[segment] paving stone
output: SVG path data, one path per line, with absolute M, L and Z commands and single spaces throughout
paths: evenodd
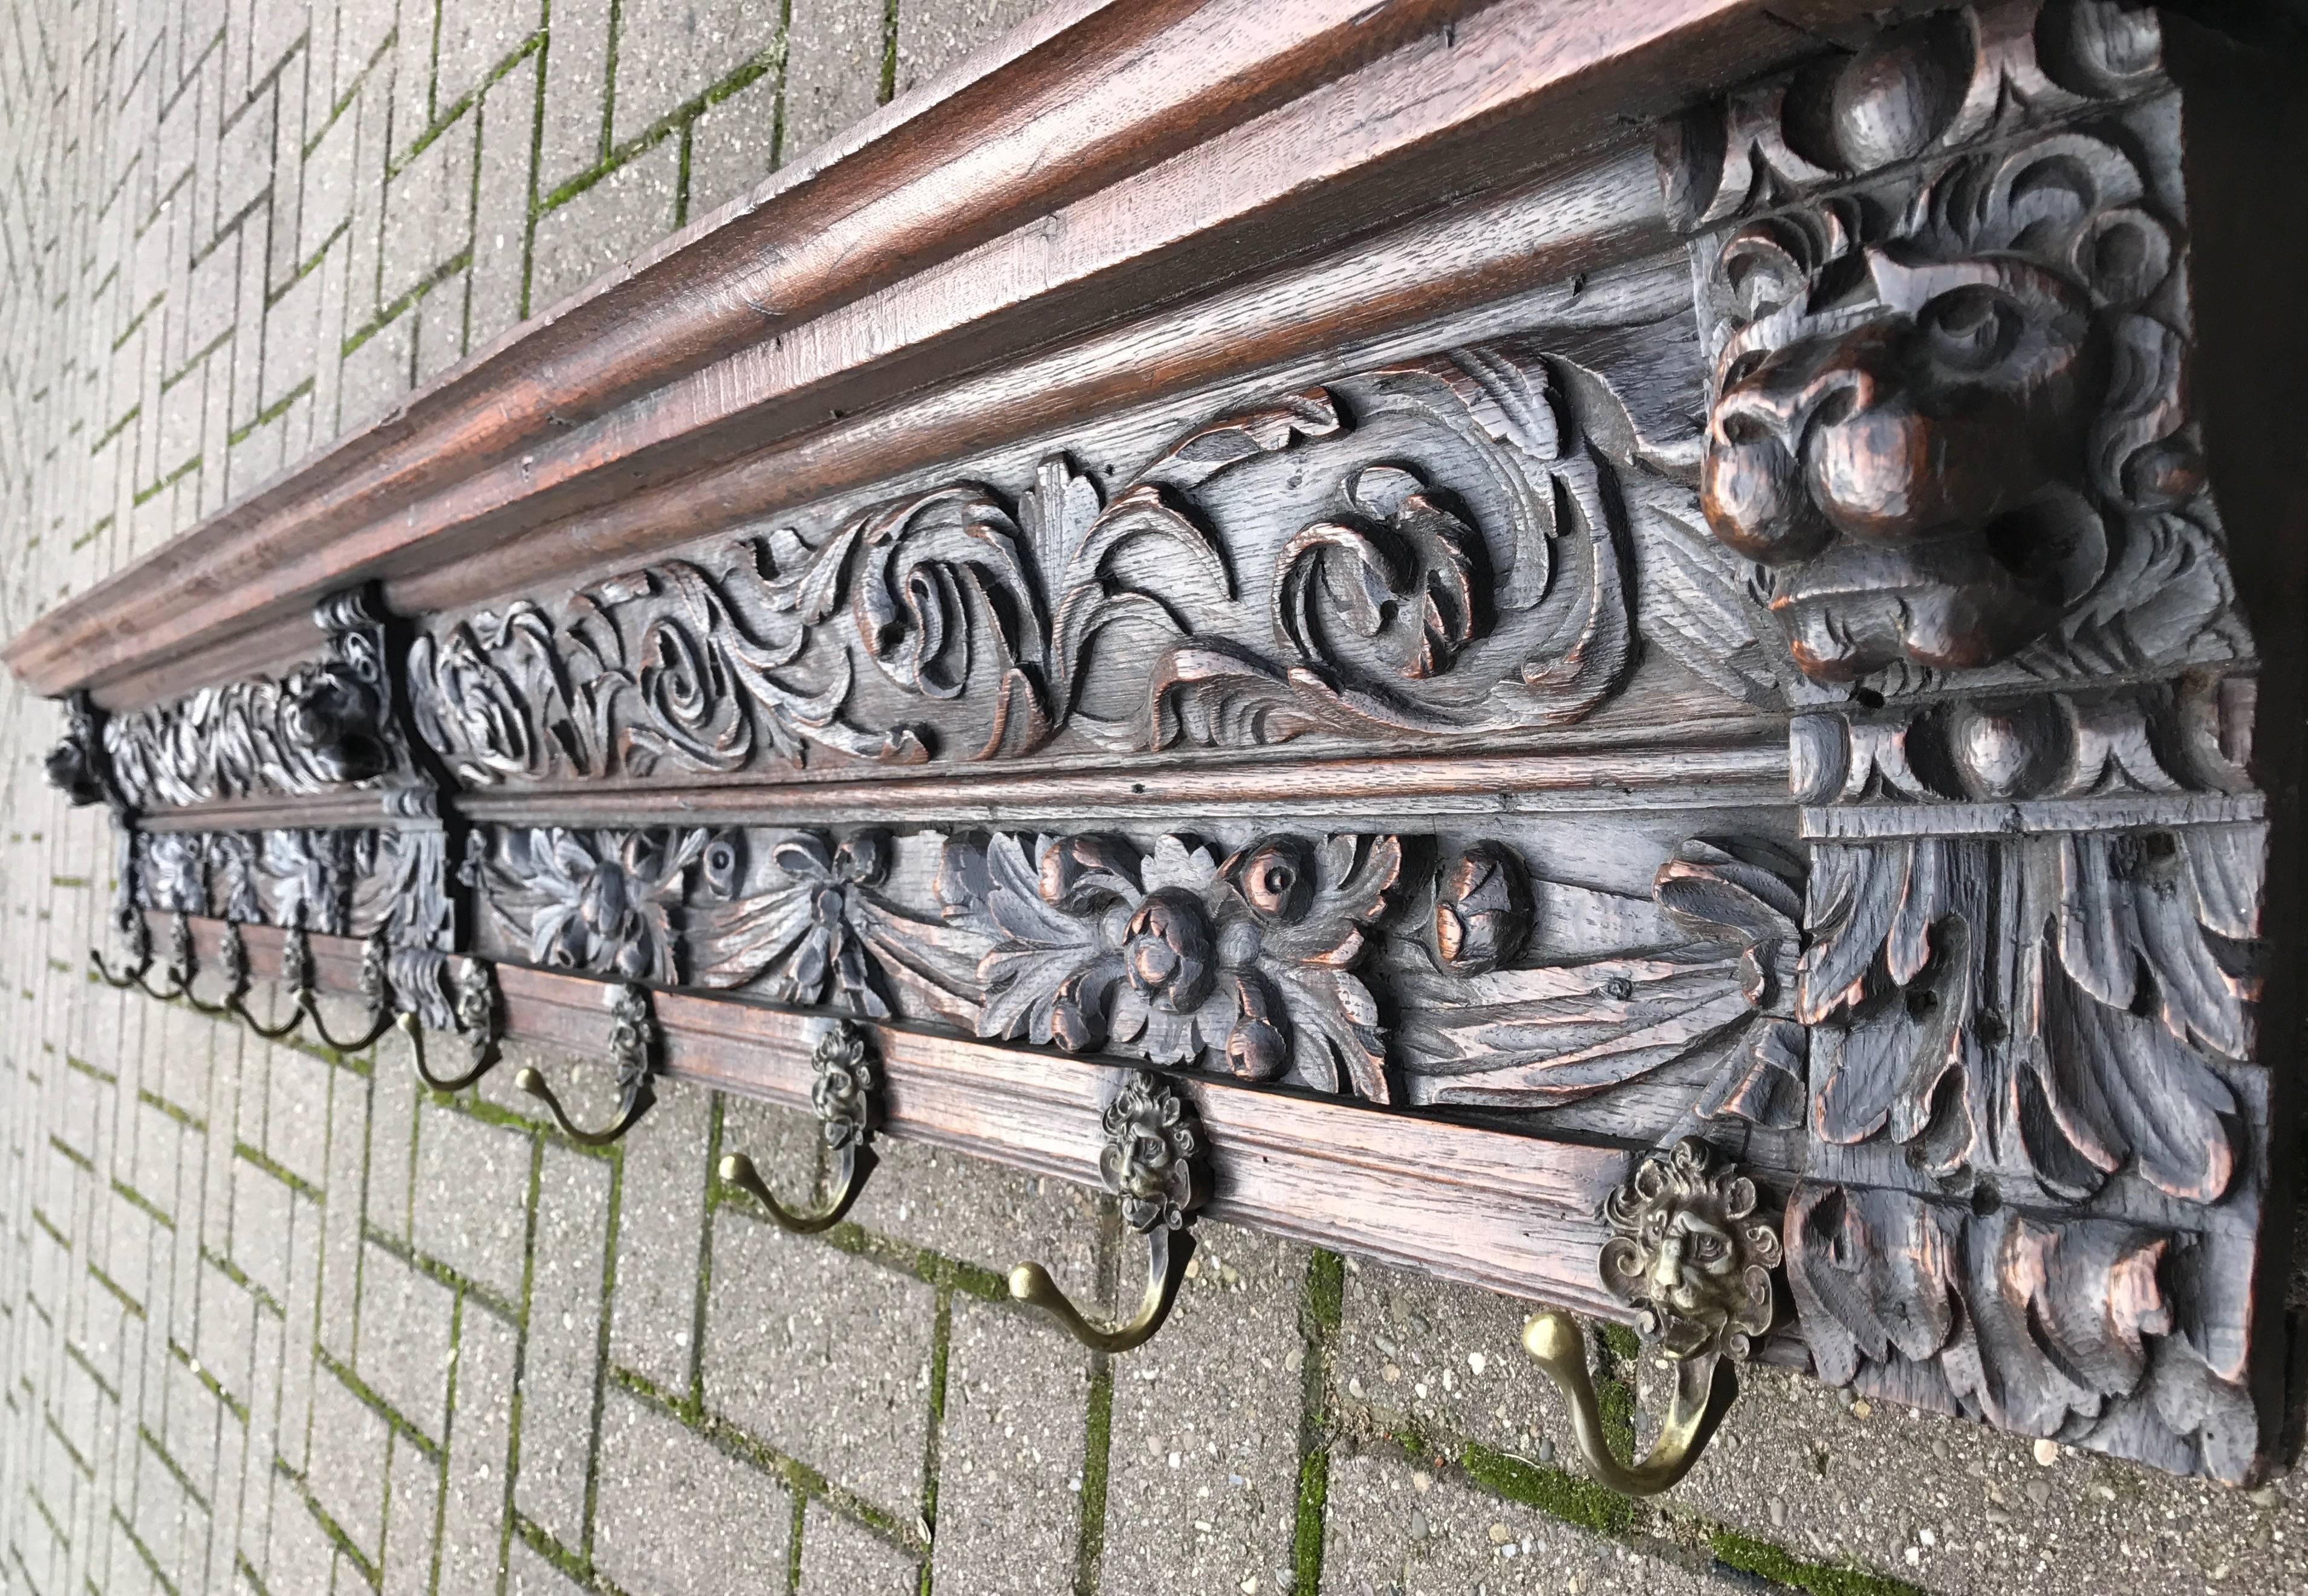
M 1029 1176 L 948 1150 L 886 1140 L 878 1149 L 879 1164 L 849 1215 L 864 1227 L 1002 1274 L 1027 1258 L 1040 1261 L 1081 1303 L 1102 1303 L 1094 1267 L 1104 1199 L 1095 1189 L 1068 1181 Z
M 925 1283 L 885 1268 L 868 1267 L 821 1241 L 794 1237 L 724 1206 L 715 1223 L 703 1376 L 707 1405 L 759 1437 L 891 1513 L 910 1512 L 921 1501 L 936 1295 Z
M 1365 1454 L 1333 1457 L 1329 1478 L 1322 1589 L 1334 1596 L 1494 1596 L 1527 1592 L 1585 1596 L 1604 1592 L 1638 1592 L 1644 1596 L 1727 1596 L 1742 1586 L 1733 1581 L 1594 1538 L 1529 1507 L 1487 1496 L 1448 1476 L 1433 1477 L 1399 1456 Z
M 774 64 L 779 46 L 778 11 L 746 0 L 623 0 L 617 47 L 614 142 L 623 144 L 672 111 L 752 64 Z
M 1290 1564 L 1296 1522 L 1304 1388 L 1300 1311 L 1310 1254 L 1305 1248 L 1204 1221 L 1196 1227 L 1200 1242 L 1169 1320 L 1152 1342 L 1115 1360 L 1102 1590 L 1141 1596 L 1239 1590 L 1251 1578 L 1270 1589 Z
M 647 1132 L 630 1137 L 624 1145 L 610 1349 L 611 1360 L 671 1393 L 687 1394 L 692 1380 L 712 1101 L 703 1093 L 676 1092 L 663 1096 L 650 1112 Z M 757 1148 L 754 1154 L 769 1171 L 768 1156 Z
M 1478 1289 L 1448 1284 L 1359 1260 L 1349 1260 L 1334 1362 L 1336 1393 L 1387 1425 L 1405 1420 L 1422 1429 L 1441 1429 L 1518 1455 L 1546 1462 L 1571 1443 L 1568 1416 L 1552 1386 L 1520 1345 L 1520 1332 L 1533 1305 Z
M 356 1368 L 362 1379 L 389 1407 L 436 1444 L 445 1439 L 456 1305 L 452 1290 L 371 1240 L 365 1246 L 361 1270 L 359 1329 Z
M 479 90 L 486 77 L 536 32 L 544 20 L 541 0 L 452 0 L 441 6 L 435 49 L 434 87 L 437 116 Z
M 778 1480 L 733 1458 L 621 1388 L 610 1389 L 602 1421 L 602 1478 L 614 1485 L 602 1492 L 594 1546 L 594 1563 L 633 1596 L 718 1596 L 729 1591 L 770 1589 L 786 1581 L 792 1511 Z
M 505 1596 L 583 1596 L 586 1587 L 579 1584 L 531 1549 L 526 1542 L 516 1540 L 512 1545 Z
M 882 0 L 791 0 L 790 43 L 786 65 L 782 162 L 790 163 L 875 109 L 881 102 L 881 71 L 885 51 L 885 10 Z
M 529 306 L 531 315 L 544 312 L 593 279 L 616 267 L 672 230 L 678 179 L 679 141 L 669 139 L 630 160 L 538 219 L 534 236 Z
M 485 1123 L 455 1110 L 420 1103 L 414 1229 L 417 1249 L 490 1290 L 508 1304 L 520 1300 L 524 1266 L 532 1142 L 522 1133 Z
M 1086 1411 L 1092 1370 L 1089 1353 L 1063 1332 L 1016 1309 L 957 1296 L 952 1309 L 933 1573 L 940 1590 L 1011 1593 L 1065 1593 L 1074 1590 L 1081 1520 Z
M 390 1431 L 387 1422 L 355 1394 L 337 1374 L 324 1369 L 314 1377 L 312 1394 L 312 1423 L 320 1443 L 313 1447 L 306 1479 L 314 1498 L 355 1546 L 374 1562 L 382 1555 L 385 1478 L 383 1467 Z
M 329 1104 L 330 1129 L 325 1167 L 323 1214 L 324 1232 L 319 1338 L 321 1346 L 343 1361 L 352 1359 L 362 1244 L 365 1173 L 368 1154 L 367 1078 L 347 1071 L 336 1072 Z
M 296 1049 L 274 1046 L 267 1080 L 265 1133 L 261 1146 L 269 1159 L 308 1187 L 318 1188 L 324 1182 L 332 1066 Z
M 811 1499 L 804 1513 L 800 1578 L 797 1596 L 914 1596 L 919 1586 L 919 1561 L 872 1530 L 827 1507 L 821 1498 Z
M 520 1469 L 514 1493 L 518 1509 L 565 1545 L 582 1544 L 599 1374 L 606 1240 L 608 1231 L 610 1169 L 605 1162 L 548 1143 L 543 1149 L 530 1294 L 527 1344 L 520 1383 Z
M 471 238 L 477 124 L 469 113 L 442 131 L 392 179 L 385 197 L 380 299 L 388 306 L 429 280 L 452 258 L 468 248 Z
M 1848 1396 L 1773 1369 L 1743 1371 L 1743 1394 L 1698 1467 L 1675 1494 L 1678 1504 L 1826 1562 L 1853 1561 L 1938 1590 L 2023 1590 L 2034 1596 L 2151 1589 L 2159 1579 L 2202 1581 L 2211 1589 L 2308 1590 L 2308 1484 L 2297 1472 L 2263 1490 L 2240 1491 L 2202 1480 L 2173 1479 L 2063 1447 L 2048 1466 L 2037 1462 L 2033 1443 L 1969 1423 L 1883 1403 L 1854 1403 Z
M 782 80 L 772 71 L 754 80 L 726 99 L 705 109 L 692 124 L 687 217 L 693 220 L 740 196 L 769 176 L 776 164 L 779 100 Z
M 558 6 L 552 20 L 547 49 L 538 176 L 540 193 L 548 193 L 599 165 L 606 152 L 605 135 L 612 7 L 603 0 Z
M 532 56 L 489 87 L 478 108 L 480 148 L 475 220 L 474 264 L 469 276 L 468 348 L 476 352 L 521 320 L 526 277 L 528 236 L 527 220 L 530 200 L 538 57 Z
M 902 95 L 963 57 L 1026 22 L 1046 5 L 1048 0 L 902 0 L 898 11 L 896 89 Z
M 512 1326 L 467 1300 L 458 1343 L 456 1380 L 442 1512 L 437 1591 L 444 1592 L 492 1589 L 502 1562 L 512 1446 L 511 1414 L 516 1363 L 517 1335 Z
M 440 1466 L 403 1437 L 396 1434 L 392 1442 L 386 1473 L 389 1480 L 381 1586 L 382 1596 L 418 1596 L 431 1590 L 435 1532 L 439 1512 L 443 1475 Z

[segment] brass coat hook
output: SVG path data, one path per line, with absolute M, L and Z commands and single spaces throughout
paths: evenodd
M 414 1011 L 402 1011 L 397 1020 L 412 1046 L 416 1071 L 425 1085 L 439 1092 L 456 1093 L 479 1080 L 498 1061 L 502 1037 L 502 1003 L 491 965 L 478 958 L 467 957 L 452 980 L 454 1017 L 458 1029 L 470 1054 L 466 1071 L 451 1077 L 435 1077 L 429 1068 L 422 1025 Z
M 1150 1339 L 1167 1317 L 1193 1248 L 1193 1238 L 1183 1226 L 1206 1194 L 1197 1165 L 1202 1145 L 1193 1115 L 1173 1087 L 1152 1073 L 1135 1072 L 1104 1113 L 1100 1172 L 1107 1188 L 1120 1197 L 1124 1222 L 1148 1240 L 1148 1275 L 1139 1307 L 1128 1319 L 1105 1326 L 1084 1317 L 1039 1263 L 1021 1263 L 1009 1274 L 1012 1298 L 1050 1312 L 1083 1344 L 1111 1354 L 1127 1351 Z
M 149 927 L 142 912 L 132 906 L 124 906 L 118 914 L 117 922 L 132 961 L 123 973 L 116 974 L 100 949 L 90 948 L 90 958 L 99 978 L 116 991 L 141 986 L 155 958 Z
M 390 944 L 384 928 L 381 925 L 365 940 L 359 982 L 360 995 L 370 1014 L 370 1027 L 358 1038 L 339 1038 L 330 1034 L 319 1010 L 317 995 L 308 978 L 298 990 L 298 1001 L 312 1028 L 323 1043 L 340 1052 L 357 1052 L 375 1043 L 395 1022 L 389 968 Z
M 235 1017 L 239 999 L 247 987 L 249 976 L 245 948 L 237 922 L 225 921 L 220 941 L 220 962 L 226 984 L 222 999 L 211 1004 L 198 998 L 192 986 L 193 971 L 188 959 L 182 995 L 186 1003 L 198 1012 L 219 1018 Z
M 1657 1495 L 1678 1483 L 1699 1460 L 1738 1393 L 1733 1360 L 1748 1357 L 1753 1339 L 1770 1329 L 1776 1301 L 1770 1273 L 1782 1262 L 1781 1240 L 1769 1218 L 1757 1216 L 1756 1185 L 1697 1138 L 1685 1137 L 1668 1151 L 1649 1153 L 1629 1182 L 1606 1198 L 1604 1214 L 1613 1231 L 1598 1260 L 1604 1283 L 1619 1299 L 1634 1306 L 1647 1354 L 1675 1370 L 1675 1387 L 1659 1437 L 1641 1461 L 1623 1465 L 1608 1450 L 1582 1332 L 1572 1316 L 1551 1309 L 1531 1316 L 1524 1327 L 1523 1344 L 1561 1391 L 1572 1409 L 1576 1441 L 1589 1470 L 1605 1486 L 1629 1495 Z
M 281 1040 L 297 1029 L 305 1020 L 311 988 L 311 961 L 308 941 L 304 928 L 300 925 L 289 928 L 283 936 L 280 984 L 289 989 L 292 1005 L 288 1019 L 276 1025 L 260 1021 L 245 1004 L 245 990 L 228 997 L 227 1005 L 237 1017 L 254 1032 L 268 1040 Z
M 805 1210 L 787 1207 L 769 1188 L 746 1154 L 736 1152 L 720 1161 L 721 1179 L 750 1193 L 780 1227 L 796 1233 L 816 1233 L 839 1223 L 861 1189 L 874 1161 L 870 1144 L 876 1106 L 866 1038 L 856 1025 L 847 1019 L 836 1020 L 820 1041 L 812 1058 L 815 1072 L 811 1096 L 825 1143 L 833 1158 L 830 1195 L 823 1206 Z
M 608 1146 L 622 1137 L 654 1103 L 652 1075 L 657 1033 L 647 989 L 628 981 L 608 988 L 611 1019 L 609 1057 L 615 1067 L 621 1096 L 619 1114 L 610 1125 L 598 1131 L 588 1131 L 573 1123 L 546 1081 L 535 1068 L 525 1066 L 515 1077 L 517 1086 L 543 1102 L 565 1134 L 582 1146 Z

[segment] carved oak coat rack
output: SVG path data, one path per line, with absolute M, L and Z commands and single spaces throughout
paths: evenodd
M 1145 1302 L 1122 1324 L 1092 1324 L 1033 1266 L 1013 1287 L 1112 1350 L 1154 1332 L 1199 1210 L 1541 1300 L 1529 1343 L 1580 1411 L 1597 1472 L 1622 1489 L 1662 1489 L 1698 1455 L 1752 1351 L 1834 1383 L 2235 1482 L 2268 1466 L 2283 1397 L 2273 1331 L 2291 1210 L 2291 1076 L 2264 1041 L 2294 1034 L 2297 896 L 2302 510 L 2294 485 L 2301 145 L 2269 62 L 2155 13 L 2094 0 L 2018 0 L 1894 17 L 1853 4 L 1075 0 L 148 559 L 38 622 L 5 658 L 70 714 L 53 777 L 118 816 L 122 980 L 241 1015 L 249 984 L 365 999 L 372 1041 L 399 1017 L 430 1083 L 456 1090 L 522 1034 L 615 1063 L 623 1109 L 607 1126 L 572 1125 L 547 1079 L 522 1075 L 573 1136 L 622 1135 L 669 1081 L 814 1107 L 840 1174 L 826 1202 L 780 1201 L 739 1154 L 723 1174 L 797 1229 L 837 1221 L 883 1135 L 921 1137 L 1115 1190 L 1150 1253 Z M 1603 1454 L 1577 1328 L 1562 1309 L 1634 1321 L 1680 1369 L 1664 1440 L 1639 1464 Z

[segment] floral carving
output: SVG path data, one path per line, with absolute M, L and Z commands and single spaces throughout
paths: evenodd
M 736 889 L 736 845 L 732 838 L 696 828 L 586 832 L 551 828 L 503 828 L 490 840 L 478 832 L 478 879 L 490 914 L 535 965 L 672 985 L 683 980 L 685 964 L 679 933 L 684 905 L 693 888 L 706 898 L 725 899 Z
M 2243 1060 L 2252 1052 L 2251 943 L 2256 937 L 2264 828 L 2239 824 L 2144 833 L 2077 833 L 2003 843 L 1929 837 L 1817 847 L 1810 918 L 1814 938 L 1798 973 L 1797 1014 L 1813 1029 L 1821 1080 L 1813 1111 L 1815 1134 L 1833 1144 L 1855 1144 L 1880 1133 L 1914 1147 L 1925 1168 L 1942 1175 L 2015 1157 L 2052 1192 L 2080 1199 L 2127 1167 L 2168 1197 L 2210 1204 L 2225 1195 L 2235 1175 L 2234 1094 L 2205 1055 Z M 2017 903 L 2019 986 L 2010 990 L 1997 971 L 1989 898 L 2004 882 Z
M 1721 1162 L 1704 1142 L 1686 1137 L 1666 1152 L 1648 1154 L 1628 1183 L 1609 1194 L 1603 1212 L 1613 1233 L 1598 1260 L 1605 1287 L 1638 1309 L 1638 1328 L 1665 1356 L 1680 1360 L 1713 1356 L 1748 1357 L 1751 1341 L 1770 1330 L 1775 1313 L 1770 1274 L 1782 1261 L 1782 1244 L 1772 1222 L 1758 1214 L 1759 1193 L 1753 1181 Z
M 366 594 L 357 591 L 323 600 L 314 620 L 328 635 L 327 657 L 276 678 L 255 678 L 202 690 L 179 701 L 106 719 L 102 733 L 110 770 L 124 800 L 133 808 L 191 805 L 254 794 L 304 795 L 331 792 L 407 770 L 409 762 L 398 732 L 392 725 L 378 618 Z
M 1438 963 L 1452 972 L 1466 975 L 1485 974 L 1520 954 L 1531 929 L 1532 907 L 1529 883 L 1520 860 L 1502 845 L 1484 842 L 1458 853 L 1438 871 L 1434 885 L 1434 904 L 1430 922 L 1431 946 Z
M 948 843 L 939 886 L 950 921 L 991 940 L 978 972 L 986 993 L 977 1034 L 1051 1043 L 1072 1051 L 1123 1049 L 1166 1064 L 1205 1062 L 1257 1080 L 1289 1076 L 1320 1090 L 1337 1091 L 1341 1066 L 1357 1094 L 1382 1103 L 1391 1096 L 1375 1001 L 1353 969 L 1365 949 L 1365 926 L 1381 914 L 1401 867 L 1401 844 L 1393 837 L 1269 837 L 1224 859 L 1175 836 L 1161 837 L 1149 855 L 1124 840 L 1096 836 L 1033 839 L 1003 834 Z

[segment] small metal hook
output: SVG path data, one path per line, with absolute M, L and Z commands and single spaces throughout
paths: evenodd
M 228 998 L 228 1005 L 234 1014 L 255 1034 L 268 1040 L 281 1040 L 296 1031 L 304 1022 L 311 990 L 311 959 L 306 934 L 301 925 L 288 928 L 283 938 L 280 984 L 289 989 L 292 1000 L 288 1019 L 274 1026 L 258 1019 L 246 1006 L 245 991 Z
M 573 1123 L 546 1081 L 534 1068 L 524 1067 L 514 1078 L 517 1086 L 543 1102 L 569 1138 L 587 1146 L 608 1146 L 622 1137 L 653 1104 L 652 1062 L 657 1034 L 647 990 L 633 982 L 620 982 L 610 989 L 611 1027 L 608 1056 L 616 1069 L 621 1099 L 619 1116 L 603 1130 L 587 1131 Z
M 1147 1237 L 1148 1275 L 1140 1305 L 1129 1318 L 1108 1326 L 1084 1317 L 1039 1263 L 1021 1263 L 1010 1273 L 1009 1286 L 1013 1299 L 1047 1311 L 1083 1344 L 1108 1354 L 1129 1351 L 1150 1339 L 1167 1318 L 1193 1248 L 1193 1237 L 1182 1228 L 1205 1193 L 1197 1162 L 1202 1145 L 1193 1116 L 1175 1090 L 1153 1073 L 1135 1072 L 1104 1114 L 1100 1173 L 1108 1190 L 1120 1197 L 1124 1223 Z
M 1730 1361 L 1712 1352 L 1675 1361 L 1676 1386 L 1658 1438 L 1639 1463 L 1623 1464 L 1612 1454 L 1605 1433 L 1600 1405 L 1588 1366 L 1585 1336 L 1576 1321 L 1569 1315 L 1552 1309 L 1535 1313 L 1524 1325 L 1523 1345 L 1557 1386 L 1570 1407 L 1578 1446 L 1590 1472 L 1605 1486 L 1630 1496 L 1655 1495 L 1674 1487 L 1695 1465 L 1736 1396 L 1739 1384 Z
M 308 980 L 298 991 L 298 1000 L 314 1031 L 323 1043 L 342 1053 L 358 1052 L 375 1043 L 395 1023 L 388 965 L 390 948 L 385 931 L 381 925 L 365 940 L 360 977 L 360 992 L 372 1017 L 369 1029 L 357 1039 L 340 1039 L 330 1034 L 318 1008 L 317 996 Z
M 189 988 L 194 954 L 189 921 L 180 909 L 171 917 L 168 961 L 163 968 L 164 978 L 170 983 L 167 991 L 153 989 L 142 968 L 135 977 L 135 984 L 151 997 L 165 1001 L 185 994 Z
M 1523 1345 L 1559 1389 L 1572 1410 L 1576 1441 L 1591 1473 L 1609 1489 L 1634 1496 L 1658 1494 L 1678 1483 L 1698 1462 L 1738 1393 L 1733 1360 L 1748 1356 L 1753 1339 L 1769 1332 L 1777 1309 L 1771 1274 L 1782 1262 L 1783 1248 L 1773 1223 L 1762 1214 L 1757 1184 L 1700 1139 L 1688 1137 L 1645 1155 L 1626 1183 L 1606 1196 L 1602 1213 L 1614 1232 L 1598 1251 L 1599 1274 L 1607 1291 L 1636 1309 L 1637 1326 L 1651 1350 L 1675 1370 L 1675 1386 L 1658 1439 L 1641 1461 L 1623 1464 L 1609 1450 L 1580 1327 L 1568 1314 L 1550 1309 L 1535 1314 L 1525 1323 Z
M 123 974 L 116 974 L 99 948 L 90 948 L 90 957 L 100 980 L 117 991 L 141 986 L 155 958 L 149 928 L 142 912 L 132 906 L 123 909 L 116 921 L 126 942 L 133 963 Z
M 429 1069 L 422 1025 L 414 1011 L 403 1011 L 397 1020 L 412 1046 L 416 1073 L 427 1087 L 444 1093 L 459 1092 L 478 1081 L 499 1060 L 502 1034 L 501 1003 L 492 968 L 486 961 L 468 956 L 453 981 L 455 1017 L 472 1060 L 466 1072 L 452 1077 L 435 1077 Z
M 838 1223 L 859 1193 L 874 1161 L 869 1144 L 874 1117 L 874 1082 L 865 1036 L 852 1022 L 838 1019 L 821 1040 L 812 1058 L 816 1074 L 811 1096 L 824 1140 L 834 1159 L 830 1198 L 824 1206 L 811 1211 L 788 1208 L 773 1195 L 748 1156 L 740 1152 L 725 1156 L 720 1163 L 721 1180 L 750 1193 L 780 1227 L 796 1233 L 817 1233 Z
M 235 1017 L 238 1000 L 248 985 L 248 970 L 245 949 L 237 922 L 226 920 L 220 938 L 220 962 L 226 984 L 223 997 L 214 1004 L 199 1000 L 193 989 L 191 967 L 187 965 L 182 998 L 197 1012 L 218 1018 Z

